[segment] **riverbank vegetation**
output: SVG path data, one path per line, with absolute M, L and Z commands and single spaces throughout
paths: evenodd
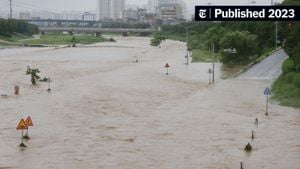
M 32 24 L 27 23 L 23 21 L 19 21 L 12 19 L 0 19 L 0 36 L 3 37 L 9 38 L 16 34 L 21 34 L 25 36 L 30 36 L 38 33 L 38 27 Z
M 158 45 L 159 47 L 162 42 L 163 41 L 167 40 L 166 39 L 166 37 L 162 35 L 158 34 L 155 34 L 153 38 L 151 40 L 151 45 L 157 47 Z
M 25 45 L 26 46 L 47 45 L 71 45 L 79 43 L 80 44 L 90 44 L 104 42 L 109 41 L 114 42 L 115 40 L 111 38 L 109 39 L 99 36 L 94 36 L 86 34 L 67 35 L 65 34 L 51 34 L 37 35 L 34 39 L 32 36 L 28 36 L 16 33 L 15 33 L 8 37 L 4 36 L 0 36 L 0 45 L 5 46 L 21 46 Z
M 74 35 L 56 34 L 43 34 L 45 35 L 41 35 L 40 38 L 36 39 L 28 39 L 23 41 L 24 44 L 27 45 L 41 45 L 39 44 L 46 45 L 65 45 L 77 43 L 83 44 L 87 44 L 98 43 L 108 41 L 107 39 L 100 36 L 95 36 L 89 35 L 83 34 L 85 35 Z
M 273 94 L 273 98 L 281 102 L 279 103 L 286 106 L 291 106 L 300 108 L 300 35 L 300 22 L 290 22 L 285 25 L 284 32 L 284 36 L 286 37 L 284 45 L 285 52 L 289 55 L 289 58 L 283 63 L 282 68 L 282 74 L 272 86 Z M 286 5 L 300 5 L 300 2 L 297 0 L 285 0 L 283 3 Z
M 271 48 L 275 46 L 275 23 L 265 22 L 189 22 L 176 25 L 164 25 L 161 27 L 161 31 L 154 34 L 154 40 L 157 36 L 169 39 L 184 41 L 188 40 L 188 48 L 193 52 L 193 61 L 207 61 L 211 56 L 212 47 L 214 43 L 215 53 L 220 56 L 219 59 L 222 63 L 229 65 L 241 64 L 246 65 L 249 63 L 254 61 Z M 278 25 L 280 31 L 278 38 L 280 42 L 279 45 L 283 42 L 284 38 L 282 31 L 283 25 L 288 23 L 282 23 Z
M 283 64 L 282 67 L 282 72 L 283 72 L 279 79 L 274 83 L 272 88 L 274 93 L 274 98 L 278 100 L 279 100 L 282 105 L 291 106 L 297 107 L 300 108 L 300 35 L 300 23 L 298 22 L 294 22 L 290 24 L 290 25 L 287 32 L 287 37 L 286 42 L 284 48 L 289 57 Z
M 38 33 L 38 29 L 37 26 L 27 23 L 23 21 L 19 21 L 12 19 L 6 20 L 8 19 L 0 19 L 0 45 L 3 46 L 19 45 L 23 44 L 18 41 L 29 38 L 31 38 L 32 35 Z
M 109 41 L 109 40 L 100 36 L 95 36 L 84 34 L 68 35 L 55 33 L 47 34 L 43 34 L 34 38 L 32 36 L 39 33 L 38 28 L 37 26 L 25 22 L 12 19 L 0 19 L 0 45 L 3 46 L 14 46 L 29 45 L 27 46 L 36 45 L 65 45 L 77 43 L 84 44 L 89 44 L 102 42 Z

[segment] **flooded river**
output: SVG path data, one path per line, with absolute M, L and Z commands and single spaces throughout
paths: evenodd
M 273 79 L 254 79 L 240 78 L 223 80 L 219 78 L 221 73 L 220 64 L 217 64 L 216 85 L 208 85 L 208 73 L 211 63 L 202 63 L 184 64 L 185 43 L 170 41 L 163 42 L 161 49 L 149 46 L 150 39 L 130 37 L 128 38 L 117 38 L 118 43 L 105 43 L 88 47 L 55 49 L 49 48 L 0 49 L 0 94 L 7 94 L 8 98 L 0 98 L 0 169 L 118 169 L 239 169 L 242 161 L 245 169 L 300 169 L 300 110 L 271 104 L 269 116 L 265 117 L 265 97 L 262 93 L 266 87 L 271 85 Z M 52 77 L 52 93 L 47 93 L 48 83 L 41 83 L 36 87 L 30 86 L 30 79 L 25 73 L 27 65 L 41 70 L 41 77 Z M 29 129 L 31 140 L 23 142 L 28 146 L 25 150 L 18 147 L 21 141 L 21 132 L 16 130 L 17 122 L 29 115 L 35 125 Z M 243 149 L 249 141 L 253 147 L 252 153 L 245 153 Z M 20 85 L 20 96 L 14 96 L 14 85 Z M 165 63 L 170 64 L 169 75 L 166 76 Z M 258 128 L 253 124 L 256 117 L 259 121 Z M 251 130 L 255 131 L 255 140 L 251 139 Z M 137 56 L 140 61 L 134 64 Z

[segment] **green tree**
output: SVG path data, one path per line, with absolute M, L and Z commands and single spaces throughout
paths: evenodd
M 27 35 L 32 35 L 38 33 L 38 29 L 37 26 L 27 23 L 23 21 L 19 21 L 12 19 L 0 19 L 0 35 L 4 36 L 9 37 L 15 33 L 19 33 Z
M 220 43 L 221 39 L 224 35 L 226 31 L 225 28 L 219 26 L 215 26 L 211 28 L 206 31 L 204 35 L 205 42 L 204 42 L 207 49 L 211 49 L 213 43 L 215 46 L 215 51 L 219 51 L 220 47 Z
M 26 75 L 30 75 L 31 77 L 31 81 L 32 85 L 36 85 L 37 80 L 41 79 L 40 78 L 40 76 L 38 76 L 38 73 L 40 73 L 39 69 L 31 69 L 28 65 L 27 68 Z
M 255 54 L 256 45 L 256 41 L 257 37 L 255 35 L 251 34 L 248 32 L 235 31 L 233 32 L 227 32 L 221 40 L 220 42 L 220 46 L 222 50 L 221 55 L 222 53 L 222 59 L 223 63 L 227 64 L 231 64 L 242 63 L 249 61 L 251 56 Z M 237 53 L 231 53 L 224 51 L 227 49 L 235 49 Z
M 282 66 L 283 73 L 286 73 L 284 74 L 291 72 L 293 72 L 295 67 L 295 65 L 294 61 L 290 58 L 286 60 L 285 60 Z
M 286 5 L 300 5 L 300 1 L 298 0 L 284 0 L 283 4 Z
M 160 45 L 162 41 L 166 40 L 166 36 L 165 38 L 161 33 L 156 33 L 153 38 L 152 40 L 151 38 L 151 45 L 154 46 L 159 46 Z

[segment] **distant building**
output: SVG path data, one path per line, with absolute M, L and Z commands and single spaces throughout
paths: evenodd
M 98 0 L 98 20 L 112 19 L 112 15 L 111 17 L 112 11 L 112 0 Z
M 125 4 L 125 10 L 130 10 L 128 9 L 136 10 L 140 7 L 139 6 L 134 4 Z
M 125 0 L 98 0 L 98 19 L 100 20 L 113 19 L 115 20 L 124 18 L 123 17 L 123 12 L 125 8 Z
M 89 12 L 84 12 L 82 16 L 82 20 L 87 21 L 95 21 L 96 19 L 96 14 L 93 14 Z
M 116 20 L 119 19 L 123 19 L 123 12 L 125 9 L 125 0 L 112 0 L 112 18 Z
M 82 12 L 76 11 L 64 11 L 60 13 L 56 13 L 47 11 L 46 10 L 40 11 L 34 10 L 33 12 L 32 10 L 31 18 L 34 17 L 36 18 L 37 17 L 41 19 L 48 19 L 65 20 L 81 20 L 82 18 Z
M 22 20 L 26 20 L 31 19 L 31 13 L 29 12 L 19 12 L 19 19 Z
M 159 23 L 158 22 L 157 15 L 155 14 L 149 14 L 149 13 L 145 15 L 145 22 L 147 23 L 152 27 L 157 27 Z
M 156 14 L 158 10 L 158 0 L 148 0 L 147 13 Z
M 159 18 L 160 19 L 166 24 L 175 23 L 173 22 L 181 21 L 185 19 L 186 7 L 185 3 L 181 0 L 159 0 L 158 6 L 158 10 Z
M 82 18 L 82 13 L 78 11 L 71 11 L 64 13 L 64 16 L 66 20 L 81 20 Z
M 138 11 L 137 10 L 129 9 L 128 10 L 124 10 L 123 13 L 123 18 L 124 20 L 129 22 L 130 21 L 137 21 L 138 19 Z
M 147 11 L 146 9 L 139 8 L 138 11 L 138 22 L 142 23 L 146 22 L 145 15 L 146 17 Z

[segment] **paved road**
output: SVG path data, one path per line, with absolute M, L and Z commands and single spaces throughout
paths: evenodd
M 248 70 L 244 73 L 239 76 L 238 78 L 241 79 L 277 79 L 280 75 L 282 71 L 281 70 L 282 64 L 284 61 L 284 60 L 288 58 L 287 54 L 281 49 L 268 57 L 259 63 L 253 66 Z

